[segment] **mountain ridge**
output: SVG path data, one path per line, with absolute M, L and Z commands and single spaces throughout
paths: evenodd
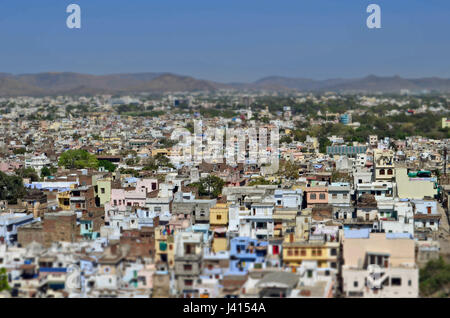
M 207 91 L 211 92 L 224 89 L 244 91 L 249 90 L 262 90 L 284 92 L 294 91 L 307 92 L 319 92 L 332 91 L 340 93 L 397 93 L 405 89 L 415 92 L 428 91 L 434 90 L 446 93 L 450 92 L 450 79 L 437 77 L 405 78 L 398 75 L 390 76 L 379 76 L 371 74 L 365 77 L 349 79 L 341 78 L 318 80 L 301 77 L 267 76 L 250 83 L 223 83 L 165 72 L 118 73 L 103 75 L 96 75 L 71 72 L 44 72 L 32 74 L 20 74 L 0 73 L 0 97 L 19 96 L 66 95 L 81 95 L 85 94 L 92 95 L 97 93 L 108 94 L 148 93 L 185 92 Z

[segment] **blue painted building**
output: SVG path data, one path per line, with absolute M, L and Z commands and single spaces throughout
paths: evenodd
M 230 263 L 229 274 L 247 274 L 248 270 L 253 268 L 256 266 L 261 266 L 262 268 L 267 252 L 268 241 L 260 241 L 247 237 L 237 237 L 230 240 Z

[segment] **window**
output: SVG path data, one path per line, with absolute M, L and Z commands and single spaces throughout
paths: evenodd
M 320 193 L 319 195 L 319 199 L 322 200 L 326 199 L 325 198 L 325 194 L 324 193 Z
M 259 229 L 267 229 L 267 222 L 257 222 L 256 224 L 256 228 Z
M 385 170 L 384 169 L 380 169 L 380 175 L 385 175 Z
M 313 276 L 313 271 L 311 270 L 307 270 L 307 276 L 308 278 L 312 278 Z
M 337 254 L 337 249 L 336 248 L 332 248 L 330 252 L 331 255 L 336 256 Z
M 293 254 L 293 253 L 292 249 L 288 249 L 287 251 L 287 255 L 290 256 L 294 255 Z
M 104 194 L 105 194 L 105 188 L 101 188 L 101 193 Z
M 333 199 L 337 199 L 337 194 L 335 193 L 333 193 L 332 196 Z
M 310 194 L 310 199 L 315 200 L 316 198 L 316 194 L 314 193 L 312 194 Z
M 188 286 L 192 286 L 193 284 L 193 280 L 185 280 L 185 285 Z
M 401 284 L 401 278 L 397 278 L 393 277 L 391 280 L 391 285 L 394 286 L 401 286 L 402 282 Z
M 412 286 L 412 280 L 408 280 L 408 286 Z
M 301 256 L 306 256 L 306 250 L 305 249 L 301 249 Z
M 294 253 L 296 257 L 297 256 L 299 255 L 299 250 L 297 249 L 296 248 Z
M 354 285 L 353 283 L 354 287 L 358 287 L 358 281 L 354 281 Z
M 393 175 L 393 170 L 392 169 L 388 169 L 388 175 Z
M 222 219 L 222 215 L 217 215 L 216 218 L 217 220 L 221 220 Z
M 185 272 L 186 271 L 192 271 L 192 265 L 190 264 L 184 264 L 183 268 Z

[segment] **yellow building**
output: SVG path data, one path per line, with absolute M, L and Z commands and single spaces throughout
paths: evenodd
M 58 131 L 60 129 L 61 125 L 62 124 L 58 122 L 54 122 L 47 128 L 50 130 Z
M 220 227 L 227 226 L 228 224 L 228 212 L 229 208 L 228 203 L 217 203 L 214 207 L 210 208 L 210 223 L 211 227 Z
M 161 154 L 167 156 L 169 155 L 169 151 L 167 149 L 163 148 L 164 149 L 152 149 L 152 156 L 154 157 L 158 155 L 159 154 Z
M 111 201 L 111 178 L 95 179 L 93 177 L 94 195 L 99 197 L 99 203 L 102 207 L 106 203 Z
M 65 191 L 57 194 L 58 207 L 62 209 L 63 210 L 70 210 L 70 191 Z
M 276 207 L 273 214 L 274 228 L 274 238 L 283 238 L 285 233 L 287 233 L 296 228 L 297 208 L 288 208 Z
M 228 217 L 229 207 L 228 203 L 216 203 L 216 205 L 210 209 L 210 222 L 211 230 L 214 231 L 214 234 L 212 246 L 213 251 L 216 252 L 227 250 L 228 246 L 228 240 L 227 242 L 226 232 L 228 224 Z
M 331 268 L 336 269 L 338 265 L 339 242 L 310 241 L 311 242 L 303 241 L 294 241 L 294 234 L 286 235 L 283 245 L 283 262 L 288 266 L 293 267 L 293 270 L 302 264 L 303 261 L 316 261 L 319 268 Z
M 448 118 L 442 118 L 442 129 L 450 128 L 450 119 Z
M 155 260 L 164 262 L 168 264 L 169 268 L 173 268 L 175 264 L 174 261 L 174 238 L 173 234 L 168 234 L 169 230 L 164 227 L 166 226 L 158 226 L 155 230 L 155 253 L 156 257 Z
M 104 136 L 101 137 L 103 143 L 104 142 L 119 142 L 121 141 L 120 137 Z

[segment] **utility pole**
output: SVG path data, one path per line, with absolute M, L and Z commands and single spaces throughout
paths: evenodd
M 444 147 L 444 154 L 443 152 L 444 160 L 443 158 L 444 162 L 444 176 L 446 176 L 447 162 L 447 147 Z

